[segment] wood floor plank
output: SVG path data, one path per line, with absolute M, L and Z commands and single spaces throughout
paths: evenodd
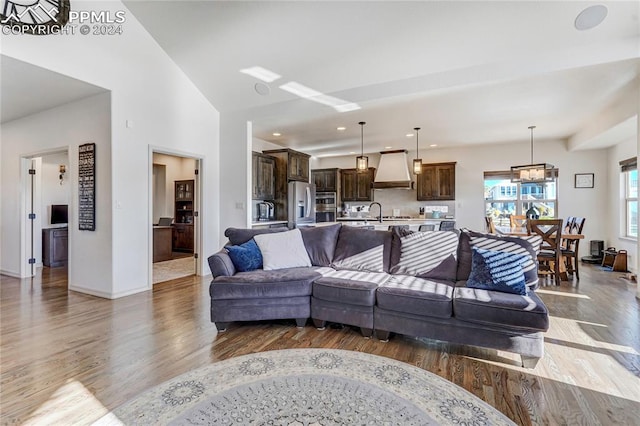
M 520 368 L 518 356 L 505 352 L 395 335 L 388 343 L 363 338 L 358 329 L 352 327 L 316 329 L 309 323 L 303 328 L 297 328 L 293 320 L 233 323 L 225 333 L 218 333 L 209 318 L 208 278 L 192 276 L 156 285 L 152 291 L 112 301 L 67 291 L 64 268 L 45 268 L 33 279 L 21 280 L 0 275 L 0 424 L 89 424 L 100 416 L 147 389 L 193 369 L 237 356 L 263 351 L 294 348 L 331 348 L 353 350 L 393 358 L 432 372 L 468 390 L 522 425 L 634 425 L 640 417 L 640 311 L 634 285 L 620 278 L 620 274 L 585 265 L 581 269 L 581 283 L 562 282 L 561 287 L 545 286 L 539 293 L 551 313 L 551 327 L 545 338 L 545 356 L 534 370 Z

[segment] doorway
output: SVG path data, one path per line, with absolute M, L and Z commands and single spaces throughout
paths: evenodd
M 67 148 L 22 157 L 23 217 L 22 226 L 22 262 L 21 273 L 23 277 L 33 277 L 39 274 L 59 277 L 58 284 L 68 285 L 69 237 L 68 227 L 72 201 L 71 186 L 69 178 L 69 157 Z
M 152 255 L 151 274 L 153 285 L 175 279 L 198 274 L 199 262 L 199 223 L 198 219 L 200 192 L 199 168 L 201 163 L 199 158 L 163 151 L 151 151 L 151 205 L 152 226 L 151 251 Z

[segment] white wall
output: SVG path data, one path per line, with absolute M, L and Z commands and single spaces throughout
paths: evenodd
M 111 168 L 110 93 L 104 93 L 3 124 L 1 130 L 3 166 L 2 171 L 2 253 L 2 272 L 17 276 L 25 276 L 26 268 L 20 261 L 21 243 L 26 237 L 27 220 L 21 222 L 21 200 L 26 193 L 23 185 L 29 181 L 20 166 L 20 157 L 52 151 L 69 150 L 66 179 L 64 186 L 66 194 L 56 193 L 52 200 L 69 200 L 69 289 L 85 289 L 96 292 L 111 285 L 111 185 L 110 172 Z M 78 230 L 77 204 L 78 200 L 77 172 L 78 168 L 78 145 L 91 141 L 96 144 L 96 232 Z M 43 159 L 41 169 L 42 227 L 48 223 L 46 193 L 51 192 L 58 183 L 57 163 L 53 174 Z
M 160 217 L 173 217 L 172 209 L 169 208 L 167 199 L 166 188 L 166 165 L 156 164 L 154 160 L 153 167 L 153 180 L 152 184 L 153 198 L 153 223 L 157 224 Z
M 535 141 L 535 160 L 553 163 L 559 170 L 558 201 L 558 215 L 562 218 L 569 216 L 583 216 L 587 218 L 584 231 L 586 241 L 593 239 L 606 239 L 608 235 L 606 221 L 610 208 L 600 200 L 607 199 L 608 187 L 608 172 L 607 153 L 605 149 L 568 152 L 565 141 Z M 456 190 L 455 215 L 458 227 L 465 227 L 478 230 L 484 230 L 484 171 L 509 170 L 510 165 L 530 163 L 530 151 L 528 142 L 508 144 L 485 145 L 475 147 L 441 148 L 428 150 L 422 155 L 424 163 L 449 162 L 456 161 Z M 320 159 L 319 168 L 354 168 L 355 156 L 329 157 Z M 573 187 L 575 173 L 595 173 L 595 187 L 591 189 L 577 189 Z M 370 166 L 377 167 L 379 155 L 369 154 Z M 580 246 L 581 255 L 587 255 L 588 243 Z M 414 196 L 416 191 L 410 191 Z
M 251 226 L 251 176 L 252 126 L 247 117 L 241 114 L 225 113 L 220 116 L 220 157 L 224 159 L 220 164 L 220 176 L 224 184 L 224 190 L 220 194 L 220 230 L 218 247 L 224 245 L 227 239 L 223 235 L 225 229 L 232 227 L 246 228 Z
M 145 30 L 120 1 L 74 1 L 72 7 L 79 10 L 108 11 L 113 16 L 117 10 L 126 10 L 126 21 L 123 25 L 123 34 L 118 36 L 64 35 L 41 37 L 7 35 L 1 37 L 3 54 L 111 90 L 111 166 L 106 171 L 106 180 L 110 182 L 108 198 L 101 206 L 106 212 L 99 213 L 98 218 L 111 215 L 110 235 L 105 236 L 102 249 L 109 245 L 111 254 L 99 259 L 109 271 L 105 276 L 108 281 L 95 285 L 88 276 L 73 283 L 74 289 L 101 296 L 113 298 L 151 289 L 151 227 L 152 221 L 151 194 L 151 150 L 155 148 L 186 156 L 203 158 L 201 179 L 202 185 L 201 228 L 203 248 L 198 267 L 200 273 L 207 274 L 206 256 L 219 248 L 219 147 L 219 114 Z M 3 227 L 15 225 L 15 218 L 8 219 L 2 214 Z M 77 143 L 70 147 L 71 158 L 77 157 Z M 11 163 L 15 159 L 3 155 L 3 163 Z M 98 197 L 105 190 L 99 180 Z M 98 150 L 98 159 L 110 153 Z M 3 206 L 9 199 L 3 194 Z M 14 235 L 9 243 L 18 243 Z M 77 276 L 70 269 L 70 279 Z
M 265 140 L 253 137 L 252 140 L 252 151 L 259 152 L 261 152 L 265 150 L 272 150 L 281 149 L 284 147 Z

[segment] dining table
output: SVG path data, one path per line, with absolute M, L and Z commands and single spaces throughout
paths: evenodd
M 496 233 L 500 235 L 511 236 L 526 236 L 530 235 L 526 227 L 518 227 L 500 226 L 496 226 Z M 584 239 L 584 234 L 568 233 L 563 233 L 561 234 L 561 238 L 567 240 L 577 240 Z M 565 281 L 569 280 L 567 271 L 564 262 L 561 262 L 560 267 L 560 276 L 561 280 Z
M 499 226 L 495 226 L 497 234 L 505 235 L 510 236 L 526 236 L 530 235 L 526 227 L 519 227 Z M 584 239 L 584 234 L 568 233 L 563 232 L 560 238 L 570 240 Z

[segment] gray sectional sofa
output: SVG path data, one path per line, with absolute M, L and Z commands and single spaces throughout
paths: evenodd
M 524 367 L 533 368 L 543 355 L 543 334 L 549 327 L 548 309 L 535 293 L 538 284 L 536 256 L 539 243 L 535 238 L 500 237 L 469 231 L 434 231 L 414 233 L 403 230 L 378 231 L 338 225 L 299 229 L 312 266 L 238 272 L 225 247 L 208 258 L 213 278 L 210 286 L 211 319 L 220 331 L 225 330 L 230 322 L 283 319 L 295 319 L 298 326 L 302 328 L 310 317 L 316 327 L 323 328 L 328 322 L 357 326 L 365 337 L 375 336 L 384 341 L 393 333 L 520 353 Z M 516 253 L 527 287 L 525 295 L 466 286 L 479 252 Z M 260 234 L 289 231 L 282 228 L 260 230 L 229 228 L 225 232 L 231 246 L 240 246 Z M 477 285 L 477 273 L 473 280 Z

